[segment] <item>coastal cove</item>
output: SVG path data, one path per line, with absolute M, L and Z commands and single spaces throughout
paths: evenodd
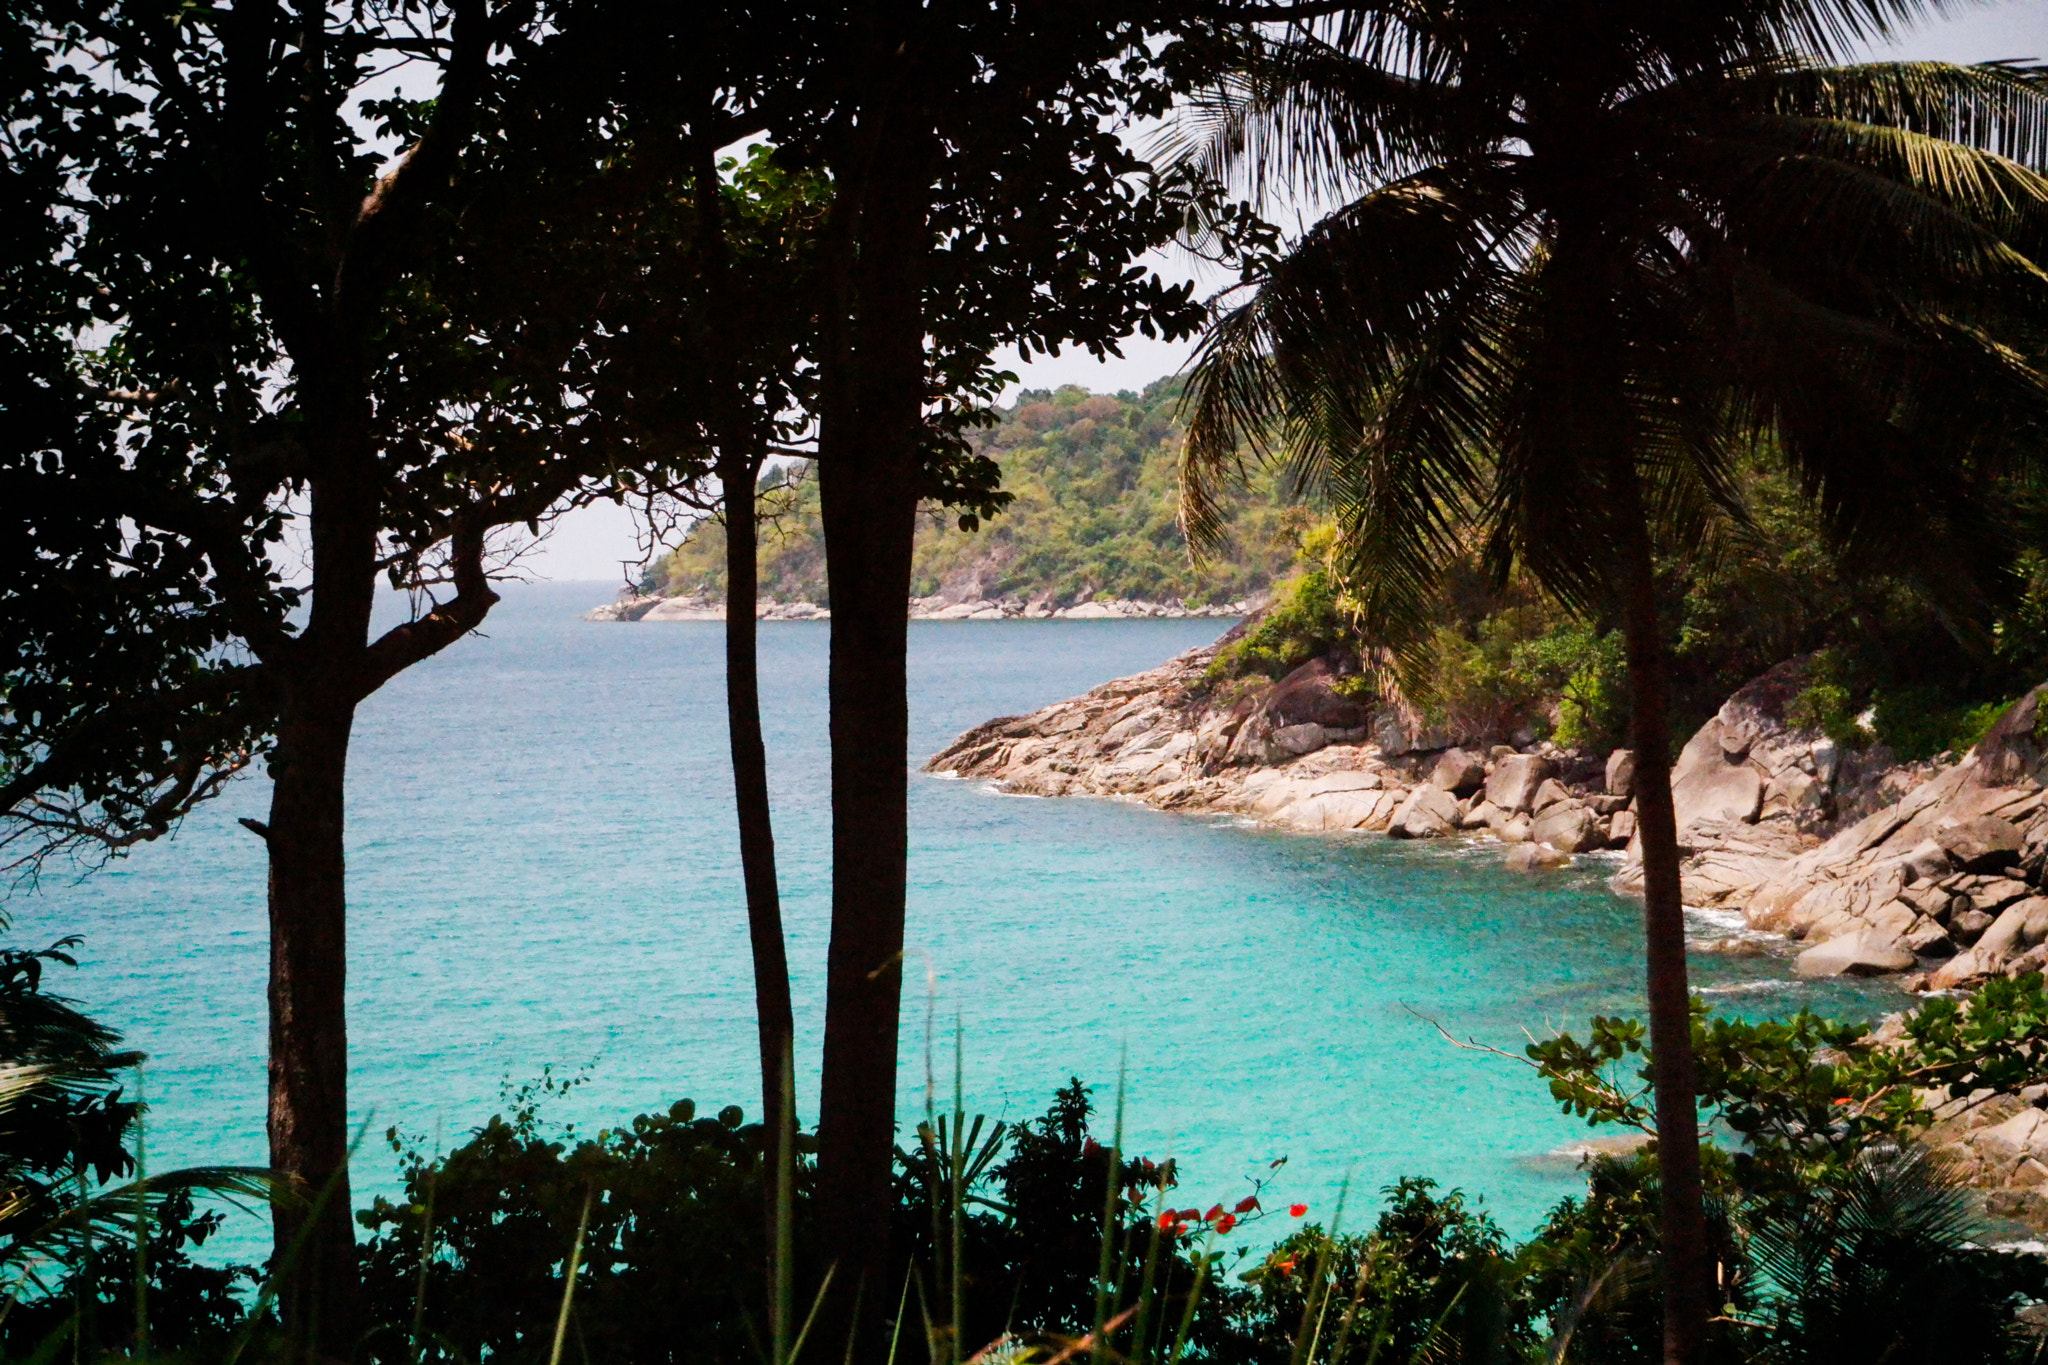
M 1570 1159 L 1545 1156 L 1588 1136 L 1513 1064 L 1450 1049 L 1420 1017 L 1509 1049 L 1530 1031 L 1641 1008 L 1639 911 L 1606 889 L 1612 858 L 1533 880 L 1502 869 L 1498 853 L 1457 840 L 1404 844 L 1373 835 L 1303 837 L 1109 800 L 1006 798 L 978 782 L 913 780 L 910 968 L 904 1015 L 904 1114 L 923 1106 L 927 1020 L 934 1022 L 944 1104 L 958 1017 L 970 1109 L 1009 1119 L 1035 1115 L 1070 1074 L 1082 1076 L 1106 1111 L 1125 1068 L 1129 1146 L 1181 1158 L 1193 1199 L 1223 1198 L 1285 1154 L 1275 1190 L 1327 1209 L 1347 1177 L 1360 1207 L 1398 1175 L 1423 1175 L 1474 1191 L 1517 1234 L 1578 1184 Z M 689 1097 L 753 1109 L 751 994 L 726 762 L 718 623 L 628 629 L 575 619 L 595 599 L 592 584 L 512 588 L 484 631 L 398 679 L 366 706 L 356 739 L 351 810 L 353 1120 L 370 1128 L 356 1163 L 359 1197 L 396 1190 L 394 1162 L 377 1137 L 390 1124 L 448 1146 L 498 1107 L 500 1079 L 530 1080 L 543 1064 L 590 1078 L 548 1112 L 587 1128 Z M 263 1151 L 263 860 L 235 817 L 261 814 L 268 786 L 250 779 L 167 841 L 76 882 L 57 869 L 14 907 L 20 941 L 84 934 L 83 968 L 57 980 L 149 1054 L 150 1163 L 260 1161 Z M 911 628 L 913 765 L 993 714 L 1027 712 L 1209 642 L 1224 623 L 1199 620 L 917 622 Z M 826 919 L 825 622 L 785 622 L 762 630 L 764 698 L 797 995 L 801 1110 L 813 1113 Z M 1882 981 L 1792 982 L 1780 962 L 1700 955 L 1695 979 L 1721 1007 L 1752 1013 L 1814 1006 L 1874 1018 L 1905 999 Z M 1726 935 L 1730 924 L 1703 917 L 1699 936 Z

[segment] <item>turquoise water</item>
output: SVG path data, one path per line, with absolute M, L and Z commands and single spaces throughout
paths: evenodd
M 1362 1199 L 1399 1175 L 1426 1175 L 1480 1194 L 1510 1231 L 1522 1232 L 1576 1183 L 1569 1163 L 1544 1154 L 1584 1134 L 1515 1063 L 1450 1048 L 1421 1017 L 1510 1050 L 1530 1031 L 1641 1007 L 1637 910 L 1604 891 L 1605 864 L 1532 879 L 1503 871 L 1496 848 L 1285 836 L 1108 801 L 1007 799 L 979 785 L 915 775 L 903 1113 L 922 1107 L 926 1024 L 935 1024 L 943 1089 L 950 1092 L 953 1020 L 962 1028 L 968 1107 L 1007 1119 L 1035 1115 L 1070 1074 L 1092 1083 L 1106 1109 L 1125 1068 L 1131 1146 L 1181 1159 L 1191 1203 L 1232 1195 L 1277 1156 L 1290 1158 L 1273 1191 L 1327 1208 L 1346 1178 Z M 594 624 L 574 619 L 603 587 L 561 583 L 511 589 L 487 630 L 396 680 L 364 708 L 353 757 L 350 810 L 352 1095 L 358 1120 L 454 1141 L 494 1111 L 502 1080 L 586 1069 L 589 1080 L 550 1113 L 595 1126 L 685 1097 L 755 1109 L 750 980 L 726 759 L 718 623 Z M 233 817 L 261 813 L 268 788 L 250 779 L 164 842 L 76 883 L 54 875 L 14 906 L 17 941 L 84 933 L 84 970 L 63 976 L 67 989 L 150 1054 L 151 1162 L 263 1161 L 265 931 L 260 847 Z M 1025 711 L 1158 662 L 1219 633 L 1216 621 L 913 623 L 912 742 L 918 758 L 991 715 Z M 761 630 L 765 707 L 800 1030 L 800 1105 L 814 1093 L 828 909 L 824 623 L 776 623 Z M 1883 986 L 1793 986 L 1782 961 L 1701 958 L 1695 976 L 1728 1007 L 1777 1011 L 1807 1002 L 1866 1015 L 1896 1004 Z M 358 1197 L 395 1186 L 395 1161 L 374 1137 L 357 1156 Z M 253 1225 L 229 1249 L 255 1249 Z

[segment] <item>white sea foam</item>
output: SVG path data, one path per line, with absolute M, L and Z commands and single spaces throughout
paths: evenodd
M 1703 996 L 1728 995 L 1742 995 L 1772 993 L 1793 988 L 1798 983 L 1792 978 L 1772 978 L 1719 986 L 1698 988 L 1697 993 Z
M 1722 907 L 1699 907 L 1687 906 L 1686 913 L 1688 920 L 1714 929 L 1717 937 L 1725 937 L 1745 931 L 1747 927 L 1746 915 L 1741 910 Z

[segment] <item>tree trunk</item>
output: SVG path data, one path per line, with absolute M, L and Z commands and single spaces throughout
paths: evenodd
M 1665 1290 L 1664 1323 L 1666 1365 L 1695 1365 L 1713 1305 L 1712 1264 L 1706 1237 L 1679 850 L 1671 785 L 1668 707 L 1668 656 L 1658 618 L 1652 547 L 1633 466 L 1619 474 L 1619 583 L 1630 681 L 1635 762 L 1633 785 L 1644 877 L 1647 974 L 1659 1169 Z
M 921 269 L 926 240 L 925 139 L 904 135 L 881 150 L 864 190 L 856 254 L 848 263 L 849 325 L 833 353 L 840 364 L 824 406 L 818 466 L 831 598 L 830 705 L 833 903 L 819 1123 L 818 1218 L 824 1256 L 834 1275 L 817 1349 L 867 1362 L 884 1355 L 883 1311 L 896 1300 L 896 1286 L 881 1283 L 887 1272 L 907 865 L 907 617 L 916 508 L 920 489 L 924 348 Z
M 793 1091 L 786 1089 L 793 1064 L 793 1009 L 779 894 L 765 748 L 760 711 L 756 615 L 758 533 L 755 494 L 756 462 L 740 454 L 722 457 L 720 469 L 727 541 L 726 647 L 727 715 L 755 991 L 764 1126 L 767 1137 L 764 1189 L 768 1198 L 771 1312 L 779 1340 L 786 1327 L 775 1290 L 779 1268 L 774 1262 L 779 1212 L 774 1197 L 786 1135 L 795 1129 Z
M 819 1349 L 842 1354 L 851 1342 L 857 1360 L 872 1359 L 878 1308 L 894 1291 L 880 1282 L 887 1263 L 907 865 L 907 609 L 915 502 L 903 478 L 857 473 L 824 454 L 819 463 L 832 595 L 830 675 L 833 905 L 819 1125 L 819 1222 L 826 1259 L 834 1268 L 835 1327 L 843 1325 L 849 1341 L 821 1340 Z
M 730 255 L 725 238 L 715 146 L 703 135 L 692 141 L 692 191 L 710 305 L 699 338 L 715 390 L 709 399 L 719 450 L 717 466 L 727 535 L 726 671 L 728 724 L 756 997 L 764 1118 L 770 1138 L 771 1188 L 787 1103 L 785 1071 L 792 1066 L 793 1016 L 779 894 L 759 694 L 756 604 L 758 585 L 756 482 L 763 462 L 763 435 L 742 391 L 742 381 L 729 346 L 719 334 L 719 321 L 730 306 Z M 715 123 L 715 114 L 706 109 L 705 120 Z
M 301 1358 L 344 1360 L 352 1355 L 359 1334 L 357 1280 L 348 1161 L 344 797 L 347 754 L 355 707 L 353 700 L 323 699 L 290 702 L 272 763 L 273 793 L 269 822 L 270 1035 L 268 1131 L 271 1165 L 302 1205 L 279 1205 L 274 1218 L 275 1272 L 282 1283 L 280 1309 L 295 1352 Z

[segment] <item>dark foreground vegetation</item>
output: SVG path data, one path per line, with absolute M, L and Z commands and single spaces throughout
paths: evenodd
M 1650 1140 L 1586 1162 L 1584 1193 L 1563 1200 L 1518 1244 L 1487 1216 L 1483 1199 L 1415 1177 L 1320 1208 L 1290 1201 L 1284 1160 L 1229 1180 L 1126 1149 L 1117 1109 L 1076 1079 L 1037 1117 L 1005 1125 L 955 1112 L 929 1115 L 895 1149 L 889 1236 L 892 1293 L 883 1311 L 892 1358 L 950 1365 L 972 1359 L 1296 1365 L 1647 1361 L 1662 1350 L 1660 1188 L 1642 1023 L 1595 1018 L 1587 1036 L 1543 1039 L 1519 1058 L 1567 1112 Z M 2048 995 L 2039 976 L 1993 983 L 1966 1007 L 1938 1000 L 1881 1043 L 1863 1027 L 1802 1015 L 1781 1023 L 1695 1016 L 1707 1155 L 1709 1246 L 1720 1298 L 1705 1358 L 1719 1362 L 1991 1363 L 2039 1360 L 2048 1348 L 2048 1258 L 2001 1249 L 1965 1190 L 1917 1140 L 1944 1102 L 2018 1092 L 2048 1078 Z M 546 1076 L 506 1092 L 504 1109 L 446 1153 L 395 1130 L 384 1135 L 404 1188 L 356 1213 L 365 1330 L 338 1358 L 387 1365 L 445 1362 L 750 1362 L 837 1358 L 836 1345 L 803 1327 L 785 1344 L 770 1341 L 760 1265 L 778 1259 L 809 1296 L 826 1282 L 815 1227 L 815 1139 L 800 1134 L 787 1182 L 776 1179 L 770 1133 L 733 1106 L 708 1114 L 688 1100 L 582 1136 L 547 1117 L 574 1084 Z M 224 1217 L 194 1202 L 276 1196 L 259 1173 L 201 1169 L 143 1176 L 143 1109 L 123 1084 L 141 1059 L 43 982 L 44 967 L 70 964 L 65 945 L 0 954 L 6 1033 L 0 1063 L 0 1152 L 12 1200 L 0 1214 L 0 1258 L 10 1278 L 0 1349 L 20 1360 L 274 1361 L 291 1353 L 277 1321 L 278 1266 L 214 1265 L 203 1248 Z

